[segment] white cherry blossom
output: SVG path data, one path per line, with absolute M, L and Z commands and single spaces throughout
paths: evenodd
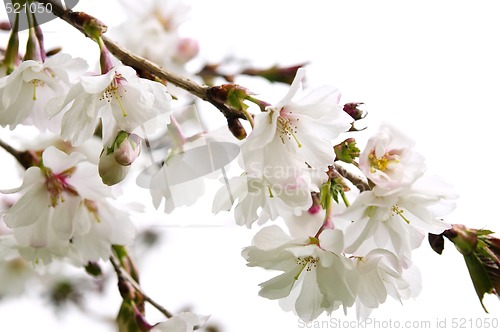
M 50 262 L 53 256 L 71 256 L 84 265 L 87 260 L 108 259 L 111 244 L 129 244 L 134 236 L 134 227 L 126 214 L 111 206 L 107 199 L 112 197 L 110 189 L 101 182 L 97 174 L 96 165 L 87 162 L 82 154 L 76 152 L 69 155 L 50 146 L 43 152 L 39 167 L 34 166 L 27 169 L 21 187 L 10 191 L 24 193 L 15 204 L 5 212 L 4 222 L 13 232 L 18 244 L 18 249 L 25 258 L 30 260 Z
M 23 61 L 11 74 L 0 79 L 0 125 L 4 127 L 8 125 L 13 129 L 20 124 L 32 124 L 42 131 L 49 130 L 55 132 L 59 132 L 61 117 L 53 117 L 46 111 L 47 103 L 53 98 L 65 95 L 71 86 L 87 69 L 87 62 L 80 58 L 73 58 L 67 54 L 61 53 L 50 57 L 43 63 L 33 60 Z
M 216 213 L 222 210 L 229 211 L 236 200 L 238 201 L 235 208 L 235 220 L 238 225 L 245 225 L 250 228 L 252 224 L 257 220 L 260 225 L 268 220 L 274 220 L 280 216 L 290 213 L 299 213 L 303 210 L 307 210 L 312 204 L 311 191 L 319 191 L 318 187 L 311 182 L 311 178 L 307 171 L 303 171 L 302 174 L 295 176 L 272 181 L 262 178 L 246 175 L 230 179 L 227 185 L 218 190 L 215 196 L 212 211 Z
M 383 196 L 381 191 L 363 191 L 350 206 L 339 217 L 353 221 L 346 229 L 347 252 L 363 256 L 373 249 L 381 248 L 389 250 L 409 264 L 412 250 L 418 247 L 427 233 L 440 234 L 451 226 L 440 219 L 453 210 L 454 206 L 453 200 L 458 198 L 451 188 L 436 177 L 422 177 L 404 190 L 389 191 Z
M 359 158 L 359 165 L 365 176 L 373 182 L 377 186 L 377 190 L 381 189 L 388 190 L 397 190 L 410 184 L 425 173 L 425 166 L 423 156 L 414 151 L 415 142 L 396 129 L 386 124 L 381 126 L 378 133 L 374 137 L 370 138 L 365 148 Z
M 357 303 L 356 303 L 358 318 L 366 319 L 371 310 L 377 308 L 386 301 L 387 297 L 390 296 L 400 301 L 404 299 L 408 299 L 412 293 L 410 281 L 406 280 L 403 274 L 404 270 L 400 264 L 397 256 L 387 250 L 381 249 L 377 249 L 372 251 L 364 257 L 357 259 L 355 264 L 357 276 L 359 279 L 357 291 Z
M 242 145 L 242 153 L 246 170 L 258 171 L 267 167 L 281 167 L 288 166 L 292 162 L 299 167 L 305 167 L 309 165 L 315 168 L 324 169 L 334 161 L 333 140 L 351 127 L 352 118 L 346 114 L 338 104 L 340 96 L 336 89 L 329 87 L 324 87 L 313 90 L 299 100 L 297 96 L 301 96 L 302 82 L 305 76 L 305 69 L 299 69 L 287 95 L 276 106 L 267 106 L 266 111 L 256 115 L 254 129 Z
M 61 136 L 65 139 L 71 141 L 73 145 L 79 145 L 92 136 L 98 123 L 102 120 L 104 146 L 110 146 L 117 133 L 121 130 L 131 133 L 141 134 L 141 126 L 147 123 L 150 131 L 154 131 L 168 123 L 171 112 L 170 103 L 171 97 L 166 91 L 166 87 L 159 83 L 140 78 L 136 74 L 135 70 L 118 62 L 110 71 L 103 75 L 82 77 L 80 83 L 72 87 L 65 98 L 52 103 L 52 112 L 57 113 L 62 111 L 66 105 L 71 105 L 62 118 Z
M 193 40 L 182 38 L 179 33 L 178 28 L 188 19 L 186 18 L 191 8 L 181 1 L 175 0 L 148 0 L 140 3 L 133 1 L 125 1 L 126 8 L 129 15 L 129 19 L 117 28 L 111 31 L 115 37 L 117 41 L 125 47 L 144 57 L 161 65 L 182 64 L 198 53 L 198 44 L 194 41 L 195 45 L 191 44 Z
M 325 311 L 330 312 L 337 309 L 342 305 L 345 309 L 353 305 L 355 300 L 356 279 L 353 273 L 353 262 L 343 255 L 343 232 L 335 229 L 324 230 L 318 238 L 306 237 L 294 239 L 290 237 L 277 226 L 268 226 L 259 231 L 255 236 L 250 247 L 244 249 L 242 255 L 248 262 L 247 266 L 258 266 L 268 269 L 282 271 L 283 273 L 261 284 L 260 296 L 270 299 L 279 299 L 283 308 L 295 311 L 299 317 L 305 321 L 312 321 Z

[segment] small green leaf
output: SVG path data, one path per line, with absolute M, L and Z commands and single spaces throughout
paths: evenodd
M 491 294 L 493 291 L 493 286 L 488 274 L 481 261 L 475 253 L 471 253 L 470 255 L 463 255 L 472 281 L 477 295 L 485 312 L 488 312 L 483 303 L 484 294 Z
M 500 294 L 500 239 L 491 236 L 492 232 L 488 230 L 484 230 L 470 229 L 462 225 L 453 225 L 452 228 L 444 232 L 443 235 L 453 242 L 458 251 L 463 255 L 472 281 L 477 295 L 485 312 L 488 312 L 484 305 L 483 300 L 485 294 Z

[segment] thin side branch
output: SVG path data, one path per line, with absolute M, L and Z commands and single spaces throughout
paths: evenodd
M 334 163 L 334 167 L 337 172 L 352 183 L 361 192 L 371 189 L 370 185 L 366 180 L 359 176 L 354 174 L 346 169 L 338 163 Z
M 0 141 L 0 147 L 13 156 L 19 163 L 22 166 L 26 169 L 32 166 L 35 159 L 33 155 L 28 151 L 25 152 L 19 151 L 8 144 L 1 140 Z
M 136 290 L 136 291 L 140 293 L 145 301 L 149 303 L 159 311 L 165 316 L 170 319 L 174 315 L 171 313 L 161 305 L 154 300 L 150 297 L 143 291 L 141 287 L 122 267 L 115 257 L 110 256 L 110 261 L 113 266 L 118 278 L 123 278 L 133 286 Z

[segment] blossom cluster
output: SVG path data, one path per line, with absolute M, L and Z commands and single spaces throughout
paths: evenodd
M 20 149 L 7 149 L 19 162 L 24 169 L 18 188 L 6 189 L 3 184 L 0 188 L 2 203 L 0 211 L 0 296 L 21 294 L 30 279 L 46 266 L 63 263 L 87 269 L 93 266 L 99 267 L 95 273 L 100 274 L 100 264 L 116 256 L 119 249 L 133 245 L 137 231 L 131 217 L 133 210 L 118 201 L 118 195 L 123 189 L 123 181 L 140 155 L 144 140 L 177 124 L 170 124 L 173 112 L 172 99 L 165 82 L 123 63 L 109 52 L 102 37 L 105 25 L 85 13 L 77 13 L 79 27 L 95 42 L 100 58 L 98 70 L 88 70 L 95 65 L 60 50 L 45 50 L 43 31 L 36 23 L 34 14 L 28 14 L 28 39 L 23 58 L 19 53 L 19 34 L 17 20 L 12 23 L 10 40 L 0 64 L 0 126 L 9 130 L 2 130 L 1 147 L 12 145 Z M 180 37 L 178 29 L 189 9 L 180 2 L 150 1 L 144 4 L 149 8 L 141 15 L 133 9 L 135 19 L 116 29 L 113 35 L 137 53 L 162 65 L 175 64 L 180 72 L 185 64 L 198 53 L 198 45 L 195 40 Z M 156 326 L 156 330 L 173 329 L 191 330 L 204 322 L 203 317 L 189 313 L 184 313 Z M 23 137 L 25 132 L 36 136 L 34 144 L 32 137 Z M 156 21 L 150 19 L 152 10 L 155 14 Z M 152 187 L 153 201 L 158 200 Z M 199 134 L 185 140 L 195 140 Z M 2 204 L 5 197 L 9 204 Z M 128 2 L 129 9 L 135 4 Z
M 370 139 L 361 154 L 350 138 L 340 145 L 352 158 L 346 159 L 350 165 L 340 160 L 334 151 L 335 139 L 349 130 L 356 119 L 338 104 L 340 96 L 336 90 L 326 87 L 314 89 L 303 96 L 301 89 L 304 71 L 300 68 L 288 94 L 277 104 L 256 115 L 253 131 L 241 146 L 244 174 L 240 177 L 231 179 L 230 186 L 220 189 L 214 201 L 214 211 L 230 210 L 236 198 L 235 217 L 237 223 L 249 227 L 256 221 L 261 224 L 271 220 L 283 219 L 288 229 L 287 233 L 276 224 L 262 228 L 255 236 L 252 245 L 244 249 L 242 253 L 249 265 L 282 272 L 278 276 L 261 284 L 259 295 L 271 299 L 278 299 L 285 310 L 292 310 L 304 321 L 314 320 L 322 313 L 356 306 L 357 318 L 364 319 L 390 296 L 398 300 L 406 299 L 417 294 L 419 289 L 418 270 L 412 264 L 411 251 L 419 246 L 427 233 L 440 234 L 451 226 L 441 219 L 453 209 L 456 195 L 450 187 L 438 178 L 426 175 L 424 159 L 414 148 L 414 142 L 399 131 L 389 125 L 382 125 L 378 133 Z M 364 186 L 346 185 L 346 166 L 358 171 L 357 177 L 364 178 Z
M 278 271 L 275 277 L 260 284 L 260 296 L 278 301 L 284 310 L 293 311 L 305 322 L 314 320 L 321 314 L 354 307 L 359 318 L 364 319 L 390 297 L 400 301 L 417 295 L 420 288 L 419 272 L 412 262 L 412 253 L 429 233 L 439 235 L 452 226 L 442 219 L 453 210 L 457 194 L 440 178 L 426 175 L 424 157 L 415 150 L 415 143 L 398 129 L 385 123 L 360 151 L 353 137 L 345 137 L 356 131 L 355 122 L 364 117 L 356 103 L 342 105 L 340 91 L 330 86 L 309 89 L 305 85 L 306 68 L 293 68 L 294 78 L 286 95 L 275 104 L 259 101 L 248 90 L 232 83 L 219 87 L 215 105 L 221 107 L 229 125 L 222 131 L 207 132 L 203 125 L 193 130 L 185 113 L 192 109 L 178 108 L 169 83 L 161 81 L 154 73 L 134 69 L 113 57 L 106 47 L 98 21 L 82 19 L 78 26 L 98 44 L 100 56 L 100 72 L 91 72 L 86 61 L 61 52 L 47 56 L 38 27 L 30 25 L 26 53 L 22 62 L 18 56 L 16 27 L 12 28 L 11 41 L 1 65 L 3 75 L 0 79 L 0 125 L 13 131 L 18 127 L 33 126 L 40 138 L 47 132 L 57 135 L 57 139 L 34 148 L 24 144 L 22 153 L 12 153 L 25 168 L 19 188 L 0 191 L 12 198 L 12 204 L 2 206 L 0 230 L 0 280 L 11 280 L 13 293 L 20 289 L 20 284 L 31 277 L 31 267 L 61 259 L 79 267 L 114 257 L 113 247 L 132 245 L 136 232 L 129 210 L 117 203 L 116 189 L 121 187 L 133 164 L 143 168 L 137 183 L 145 182 L 157 210 L 165 200 L 164 210 L 167 214 L 181 205 L 193 205 L 205 189 L 202 177 L 230 162 L 238 149 L 241 175 L 228 179 L 214 197 L 213 212 L 234 210 L 235 223 L 249 228 L 270 223 L 260 229 L 242 255 L 248 266 Z M 197 41 L 180 36 L 178 28 L 185 19 L 189 8 L 179 1 L 150 0 L 145 2 L 125 1 L 130 19 L 112 33 L 126 48 L 175 72 L 187 74 L 184 65 L 198 54 Z M 130 296 L 127 281 L 118 272 L 121 296 L 148 331 L 190 331 L 206 322 L 207 317 L 190 313 L 182 313 L 154 326 L 142 321 L 141 296 Z M 183 198 L 177 202 L 173 196 L 173 185 L 189 183 L 182 188 Z M 143 143 L 147 138 L 150 160 L 139 159 Z M 135 271 L 132 263 L 121 267 L 133 277 Z M 245 129 L 239 121 L 244 118 L 249 122 Z M 8 293 L 0 284 L 0 295 Z M 210 158 L 200 159 L 206 153 Z

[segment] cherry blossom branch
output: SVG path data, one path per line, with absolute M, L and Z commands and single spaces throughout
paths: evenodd
M 245 114 L 241 111 L 224 103 L 217 99 L 218 86 L 211 86 L 201 85 L 187 78 L 167 70 L 121 46 L 106 36 L 102 36 L 102 40 L 110 52 L 125 64 L 148 73 L 156 77 L 169 83 L 173 84 L 197 97 L 210 103 L 221 111 L 227 119 L 236 118 L 246 119 Z M 103 33 L 108 28 L 98 20 L 87 14 L 79 12 L 75 12 L 70 9 L 66 9 L 59 5 L 58 1 L 50 0 L 39 0 L 37 1 L 45 5 L 51 4 L 53 14 L 65 21 L 88 37 L 91 38 L 84 30 L 82 24 L 92 20 L 101 26 Z
M 334 167 L 337 172 L 342 176 L 348 180 L 361 192 L 372 189 L 369 183 L 361 177 L 352 173 L 338 163 L 334 163 Z
M 146 294 L 136 280 L 122 267 L 118 261 L 114 256 L 110 256 L 110 261 L 119 279 L 121 278 L 125 280 L 131 284 L 135 289 L 138 292 L 142 295 L 144 301 L 148 302 L 165 316 L 170 319 L 174 315 L 171 313 L 161 305 L 154 300 Z
M 0 147 L 13 156 L 19 163 L 22 166 L 26 169 L 32 166 L 35 159 L 33 154 L 29 151 L 19 151 L 8 144 L 1 140 L 0 141 Z

